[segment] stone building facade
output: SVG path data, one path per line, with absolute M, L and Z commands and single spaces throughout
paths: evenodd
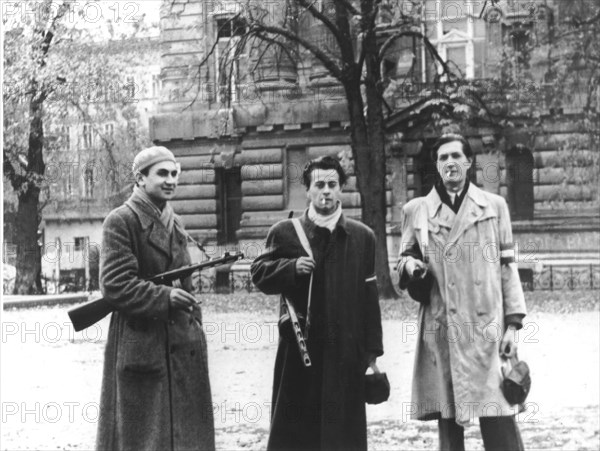
M 182 163 L 183 173 L 174 207 L 192 234 L 209 245 L 215 254 L 232 247 L 243 251 L 250 259 L 261 253 L 269 226 L 293 212 L 298 216 L 307 205 L 300 175 L 305 161 L 321 155 L 338 155 L 346 162 L 351 158 L 348 115 L 342 91 L 319 62 L 308 56 L 301 66 L 268 59 L 254 68 L 255 55 L 251 50 L 237 58 L 229 79 L 223 78 L 219 57 L 240 34 L 235 22 L 223 27 L 224 22 L 239 12 L 240 3 L 190 0 L 173 2 L 171 12 L 162 14 L 160 41 L 162 90 L 157 112 L 150 119 L 151 139 L 172 149 Z M 600 224 L 598 186 L 598 145 L 581 126 L 581 106 L 573 103 L 557 111 L 546 94 L 548 88 L 535 72 L 544 62 L 526 62 L 524 96 L 508 108 L 528 107 L 518 122 L 507 128 L 474 125 L 461 130 L 474 146 L 476 166 L 475 183 L 506 198 L 510 206 L 525 284 L 541 288 L 578 287 L 587 288 L 600 286 Z M 388 244 L 391 266 L 397 254 L 401 206 L 413 197 L 426 194 L 432 185 L 434 171 L 428 151 L 438 132 L 421 122 L 424 111 L 405 92 L 415 92 L 430 81 L 432 67 L 422 49 L 405 40 L 392 49 L 384 67 L 384 76 L 403 78 L 402 93 L 392 92 L 387 100 L 393 109 L 386 122 L 390 140 L 387 172 Z M 520 46 L 521 30 L 547 26 L 559 14 L 557 1 L 555 10 L 538 8 L 535 24 L 516 9 L 503 11 L 503 21 L 487 21 L 481 11 L 473 11 L 445 20 L 442 12 L 447 2 L 427 2 L 430 14 L 423 28 L 443 58 L 454 63 L 467 80 L 480 81 L 490 77 L 500 58 L 506 35 Z M 350 179 L 343 196 L 343 208 L 350 217 L 360 218 L 360 197 L 350 164 Z M 392 19 L 381 16 L 379 28 L 383 37 L 391 28 Z M 407 78 L 406 68 L 415 64 L 422 69 Z M 318 34 L 318 26 L 309 24 L 306 32 Z M 527 90 L 534 86 L 535 97 Z M 387 12 L 393 17 L 393 5 Z

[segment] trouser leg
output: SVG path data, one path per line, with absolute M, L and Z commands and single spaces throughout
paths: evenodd
M 485 451 L 524 451 L 524 447 L 520 433 L 514 416 L 503 416 L 501 417 L 480 417 L 479 419 L 481 432 L 484 444 Z
M 464 428 L 456 423 L 455 418 L 445 419 L 442 418 L 438 420 L 439 432 L 439 451 L 464 451 Z

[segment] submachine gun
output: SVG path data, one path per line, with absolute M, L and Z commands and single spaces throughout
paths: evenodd
M 99 298 L 73 308 L 67 312 L 76 332 L 80 331 L 94 324 L 117 309 L 103 298 Z M 157 284 L 170 285 L 175 280 L 184 279 L 196 271 L 214 267 L 234 262 L 245 257 L 242 252 L 231 253 L 225 252 L 222 257 L 205 261 L 200 263 L 192 264 L 176 269 L 161 273 L 146 279 Z

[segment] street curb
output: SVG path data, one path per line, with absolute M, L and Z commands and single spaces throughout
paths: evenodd
M 14 308 L 17 309 L 24 309 L 41 306 L 46 306 L 67 305 L 83 303 L 88 301 L 88 294 L 62 294 L 60 295 L 42 295 L 20 296 L 16 295 L 12 296 L 3 296 L 3 310 Z

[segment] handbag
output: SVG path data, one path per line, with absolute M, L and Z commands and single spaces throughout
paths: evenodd
M 420 303 L 425 305 L 429 304 L 430 300 L 430 295 L 433 284 L 433 277 L 432 272 L 428 271 L 423 278 L 418 277 L 412 277 L 407 283 L 407 290 L 411 298 Z
M 516 353 L 515 356 L 509 359 L 505 359 L 502 366 L 503 379 L 502 384 L 502 390 L 506 399 L 511 405 L 524 403 L 529 393 L 531 386 L 531 379 L 529 366 L 523 361 L 519 361 Z
M 365 401 L 369 404 L 379 404 L 388 400 L 390 393 L 390 384 L 386 372 L 380 372 L 376 364 L 374 362 L 370 364 L 370 366 L 374 373 L 365 375 Z

